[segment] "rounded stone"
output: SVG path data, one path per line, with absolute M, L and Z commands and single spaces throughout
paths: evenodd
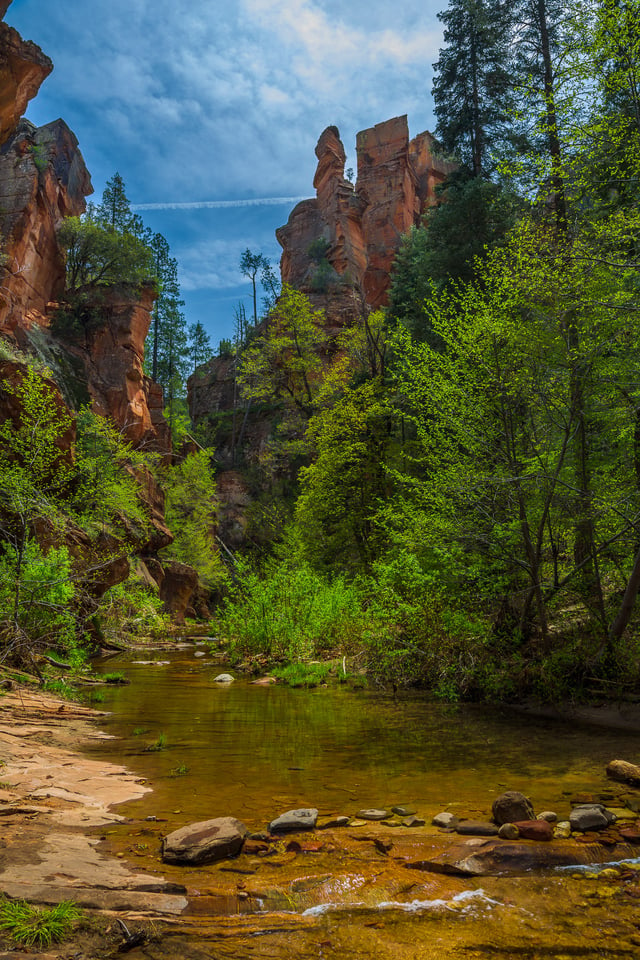
M 378 821 L 386 819 L 389 815 L 388 811 L 380 809 L 373 808 L 369 809 L 364 809 L 357 812 L 356 818 L 371 821 Z
M 495 799 L 492 808 L 492 815 L 495 822 L 499 826 L 505 823 L 510 823 L 533 820 L 535 816 L 531 802 L 525 795 L 517 791 L 507 791 Z
M 495 824 L 487 822 L 466 820 L 458 822 L 455 828 L 457 833 L 462 835 L 481 836 L 498 836 L 498 828 Z
M 278 817 L 270 823 L 269 830 L 273 833 L 292 832 L 304 830 L 311 830 L 315 828 L 318 816 L 318 810 L 314 808 L 302 808 L 288 811 Z
M 431 824 L 441 828 L 454 828 L 458 822 L 458 818 L 454 814 L 445 811 L 434 816 Z
M 550 823 L 554 823 L 557 822 L 558 818 L 557 814 L 552 811 L 543 811 L 539 814 L 538 814 L 536 819 L 546 821 Z
M 214 678 L 214 682 L 221 684 L 229 684 L 234 682 L 234 677 L 227 673 L 223 673 Z
M 396 805 L 391 808 L 391 812 L 401 817 L 408 817 L 416 815 L 417 811 L 414 807 L 409 806 L 405 805 Z
M 502 839 L 513 841 L 518 839 L 520 835 L 518 828 L 512 823 L 508 823 L 501 825 L 498 831 L 498 836 Z

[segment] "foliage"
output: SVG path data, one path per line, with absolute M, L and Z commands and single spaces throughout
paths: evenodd
M 416 339 L 427 340 L 435 347 L 438 343 L 437 337 L 428 326 L 424 305 L 431 295 L 458 282 L 470 282 L 480 276 L 480 260 L 488 251 L 504 242 L 504 237 L 515 222 L 518 205 L 516 198 L 505 189 L 483 178 L 471 178 L 460 172 L 449 177 L 442 190 L 442 202 L 428 210 L 422 227 L 412 229 L 404 238 L 393 267 L 389 312 L 390 318 L 402 322 Z
M 84 528 L 93 532 L 98 528 L 114 530 L 127 536 L 135 533 L 140 538 L 144 537 L 150 526 L 148 511 L 140 497 L 140 487 L 133 472 L 138 468 L 146 469 L 153 464 L 153 456 L 135 451 L 113 424 L 85 406 L 78 413 L 75 469 L 76 499 L 80 521 Z
M 106 636 L 118 637 L 128 634 L 145 637 L 164 637 L 170 631 L 170 618 L 164 610 L 164 606 L 157 594 L 139 580 L 133 571 L 127 580 L 110 588 L 101 599 L 99 611 L 101 625 Z
M 110 286 L 127 283 L 134 284 L 153 281 L 154 275 L 152 258 L 148 247 L 137 237 L 130 233 L 119 233 L 102 225 L 87 214 L 84 218 L 69 217 L 64 220 L 58 232 L 58 240 L 65 254 L 66 264 L 66 288 L 68 292 L 76 292 L 88 287 Z
M 444 46 L 434 67 L 433 94 L 438 134 L 446 151 L 459 157 L 476 178 L 495 167 L 495 151 L 508 126 L 512 94 L 509 48 L 510 5 L 498 0 L 450 0 L 448 9 L 438 15 L 444 26 Z
M 72 901 L 64 901 L 50 908 L 42 909 L 33 907 L 23 900 L 5 900 L 0 903 L 0 931 L 6 932 L 12 940 L 25 947 L 49 947 L 53 943 L 58 943 L 68 938 L 77 922 L 82 918 L 82 913 Z
M 292 688 L 304 687 L 315 687 L 328 682 L 336 675 L 335 663 L 328 661 L 322 662 L 294 663 L 281 667 L 276 667 L 271 670 L 271 674 Z
M 210 587 L 219 586 L 226 581 L 227 575 L 215 542 L 217 503 L 215 481 L 212 474 L 210 453 L 204 449 L 188 454 L 181 462 L 164 472 L 164 482 L 166 497 L 166 521 L 174 536 L 174 542 L 163 550 L 164 555 L 189 564 L 196 569 L 202 582 Z
M 0 659 L 30 659 L 32 650 L 53 646 L 65 652 L 76 664 L 82 660 L 76 645 L 76 625 L 74 615 L 70 606 L 75 594 L 70 556 L 66 547 L 51 548 L 45 553 L 35 540 L 27 540 L 21 555 L 6 545 L 0 557 Z
M 246 561 L 238 560 L 236 572 L 236 580 L 216 620 L 217 635 L 229 643 L 231 652 L 237 656 L 263 654 L 271 658 L 285 658 L 292 661 L 303 660 L 334 651 L 347 652 L 367 619 L 356 590 L 339 577 L 329 581 L 315 572 L 303 561 L 270 562 L 263 570 L 252 569 Z

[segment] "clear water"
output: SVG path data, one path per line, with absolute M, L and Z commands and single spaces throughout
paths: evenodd
M 628 957 L 640 955 L 640 938 L 635 919 L 640 886 L 632 877 L 604 884 L 591 872 L 557 871 L 554 875 L 471 879 L 412 872 L 368 843 L 338 840 L 326 850 L 297 855 L 284 849 L 274 858 L 242 857 L 230 863 L 187 869 L 159 864 L 160 836 L 187 823 L 227 815 L 242 819 L 251 830 L 263 830 L 271 819 L 291 808 L 315 806 L 321 815 L 356 814 L 361 808 L 411 804 L 427 822 L 444 808 L 473 819 L 489 817 L 493 799 L 507 788 L 530 795 L 536 811 L 552 809 L 568 820 L 571 795 L 608 791 L 605 766 L 613 757 L 638 760 L 638 737 L 635 733 L 535 718 L 509 709 L 433 703 L 422 697 L 333 687 L 302 690 L 253 684 L 240 677 L 228 687 L 213 681 L 226 668 L 198 654 L 207 649 L 200 646 L 170 652 L 135 653 L 105 662 L 103 671 L 121 670 L 132 683 L 100 688 L 108 715 L 100 725 L 116 739 L 98 742 L 93 751 L 123 763 L 147 780 L 153 791 L 118 810 L 131 819 L 107 833 L 107 845 L 172 880 L 185 884 L 192 899 L 189 922 L 140 954 L 149 957 L 370 957 L 396 959 L 443 957 Z M 135 663 L 153 657 L 164 665 Z M 162 736 L 163 749 L 150 750 Z

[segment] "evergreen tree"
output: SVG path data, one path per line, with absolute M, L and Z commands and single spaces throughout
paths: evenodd
M 112 178 L 107 181 L 102 197 L 102 201 L 95 210 L 95 220 L 100 225 L 122 234 L 129 233 L 137 237 L 141 237 L 143 226 L 141 218 L 132 213 L 123 178 L 117 171 Z
M 477 176 L 490 173 L 494 165 L 493 155 L 498 152 L 500 141 L 506 136 L 511 104 L 512 88 L 509 65 L 510 5 L 503 0 L 451 0 L 449 8 L 437 15 L 445 26 L 444 35 L 445 47 L 441 49 L 438 62 L 434 65 L 435 77 L 432 91 L 438 125 L 437 131 L 445 150 L 457 156 Z

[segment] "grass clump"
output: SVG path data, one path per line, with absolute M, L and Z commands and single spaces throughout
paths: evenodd
M 27 947 L 48 947 L 53 943 L 57 943 L 69 937 L 75 925 L 82 917 L 82 913 L 72 901 L 64 901 L 51 908 L 41 909 L 33 907 L 23 900 L 7 900 L 0 903 L 0 931 L 5 932 L 13 941 Z
M 271 670 L 272 675 L 291 687 L 315 687 L 328 682 L 336 677 L 335 664 L 331 662 L 313 662 L 305 663 L 297 662 L 280 667 L 276 667 Z M 342 679 L 340 674 L 337 679 Z
M 165 733 L 160 733 L 156 740 L 151 743 L 147 744 L 145 748 L 145 752 L 159 752 L 163 750 L 167 747 L 167 739 Z

